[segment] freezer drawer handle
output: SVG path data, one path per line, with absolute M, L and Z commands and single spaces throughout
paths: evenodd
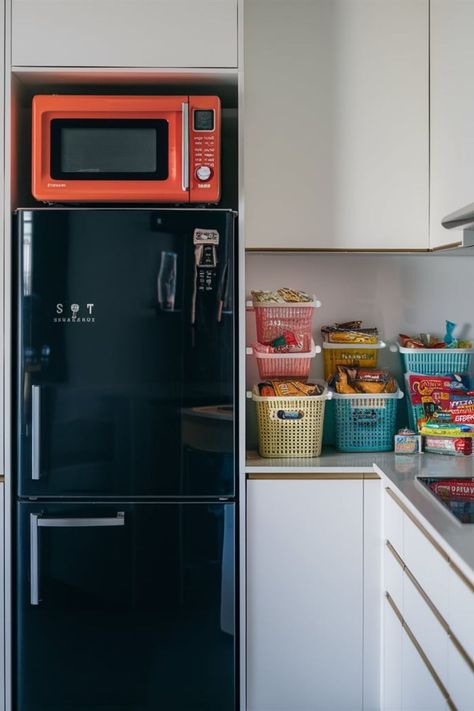
M 125 513 L 122 511 L 118 511 L 115 517 L 67 518 L 50 518 L 44 517 L 39 514 L 30 514 L 30 599 L 31 605 L 39 605 L 40 599 L 39 589 L 40 585 L 39 550 L 39 528 L 43 527 L 47 528 L 56 527 L 64 528 L 79 527 L 113 527 L 125 525 Z
M 40 480 L 40 448 L 41 426 L 41 393 L 40 386 L 34 384 L 32 387 L 31 399 L 32 407 L 32 427 L 31 431 L 32 443 L 32 463 L 31 468 L 33 480 Z

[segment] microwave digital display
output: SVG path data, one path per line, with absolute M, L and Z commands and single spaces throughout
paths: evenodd
M 51 122 L 51 142 L 54 149 L 52 153 L 52 178 L 58 179 L 93 180 L 139 178 L 145 180 L 165 180 L 168 176 L 168 129 L 167 122 L 163 120 L 119 120 L 115 119 L 79 120 L 58 119 Z
M 194 130 L 201 130 L 210 131 L 214 130 L 214 110 L 194 110 Z

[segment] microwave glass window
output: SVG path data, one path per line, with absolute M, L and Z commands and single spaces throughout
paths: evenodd
M 210 131 L 214 130 L 214 110 L 194 110 L 194 130 Z
M 165 180 L 168 176 L 168 124 L 164 119 L 144 120 L 122 120 L 112 119 L 78 120 L 56 119 L 51 122 L 51 168 L 52 178 L 76 180 L 122 180 L 126 179 Z

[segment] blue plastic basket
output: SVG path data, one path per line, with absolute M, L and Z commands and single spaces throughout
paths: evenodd
M 402 361 L 404 371 L 432 375 L 436 374 L 441 375 L 452 373 L 465 373 L 469 371 L 473 349 L 415 349 L 398 346 Z
M 350 452 L 393 451 L 396 426 L 397 404 L 399 399 L 403 397 L 403 393 L 398 389 L 396 393 L 370 394 L 353 394 L 345 395 L 334 392 L 336 432 L 336 447 L 339 451 Z

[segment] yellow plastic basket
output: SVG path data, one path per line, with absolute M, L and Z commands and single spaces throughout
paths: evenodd
M 263 397 L 259 395 L 258 387 L 254 386 L 252 397 L 256 405 L 258 433 L 258 447 L 260 456 L 268 458 L 301 457 L 317 457 L 321 451 L 325 402 L 328 397 L 328 393 L 326 389 L 321 396 L 296 397 Z
M 340 344 L 323 342 L 324 376 L 327 381 L 337 370 L 337 365 L 343 365 L 363 367 L 377 367 L 378 353 L 380 349 L 385 348 L 385 344 L 382 340 L 374 344 Z

